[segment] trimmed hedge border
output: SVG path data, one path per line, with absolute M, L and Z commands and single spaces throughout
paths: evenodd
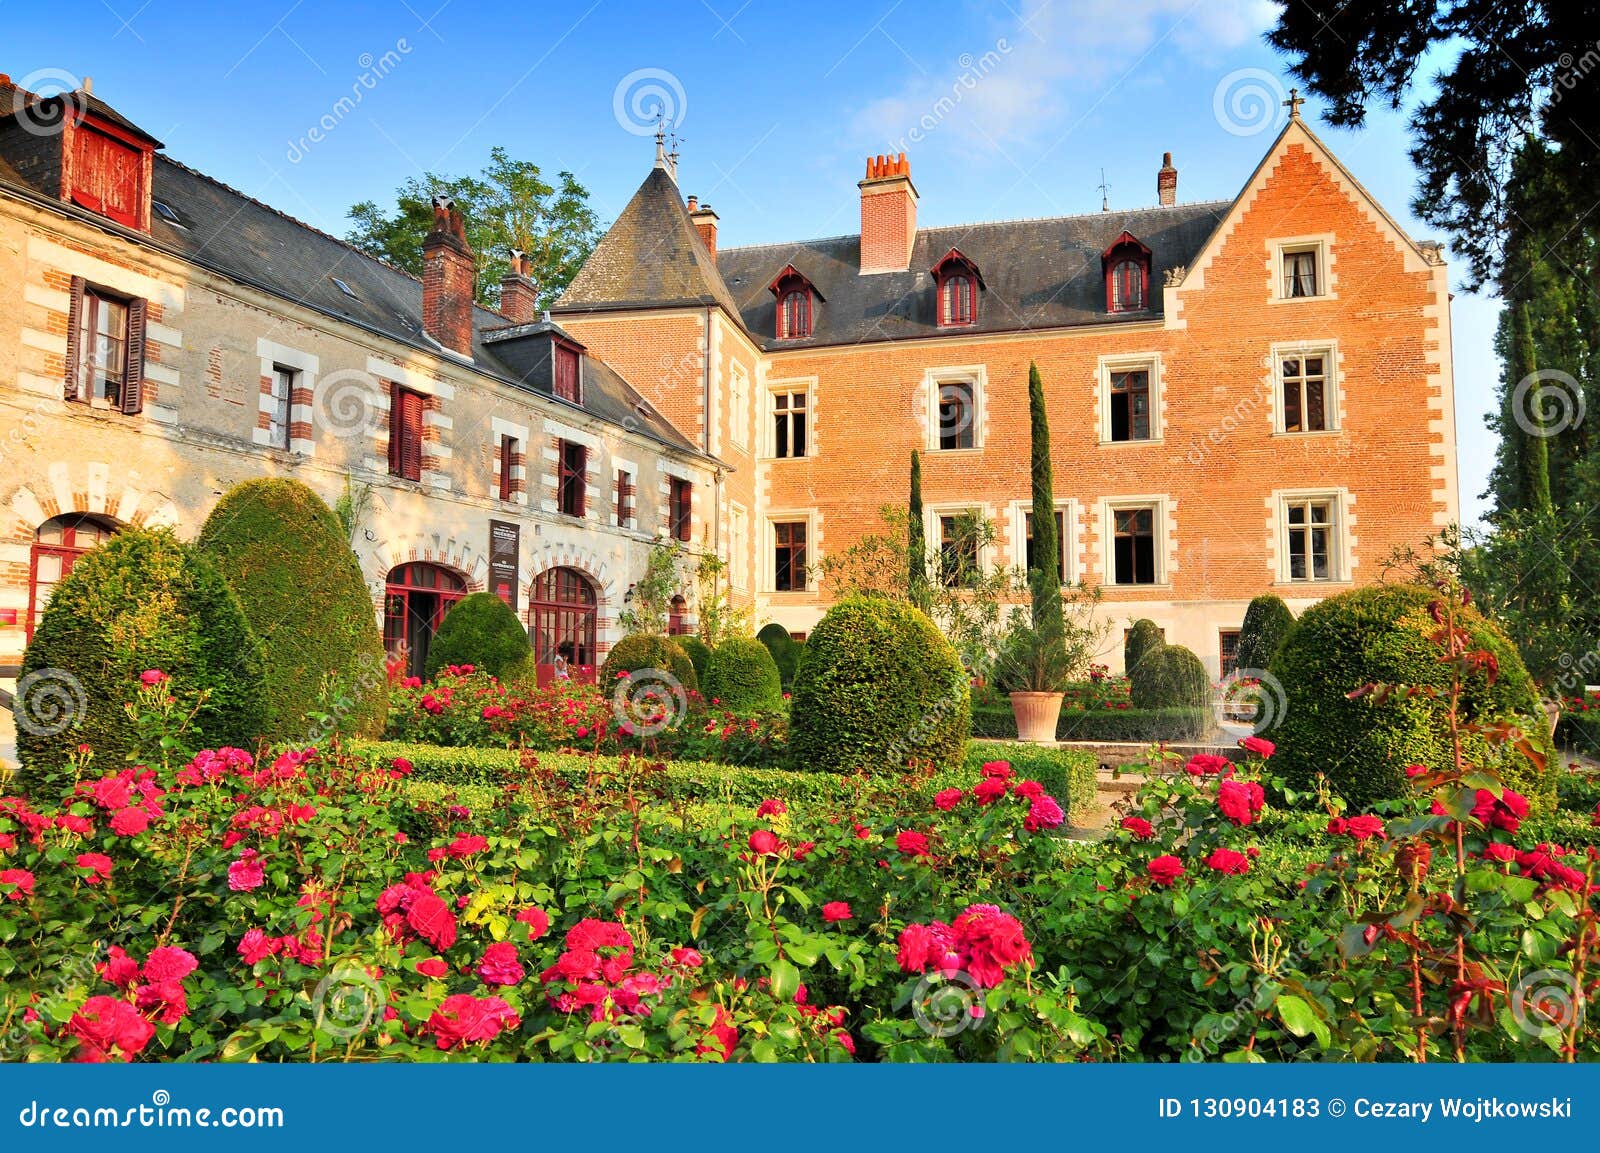
M 733 804 L 753 808 L 763 800 L 776 796 L 801 802 L 844 803 L 855 799 L 855 777 L 826 772 L 807 772 L 690 761 L 666 761 L 666 777 L 676 796 L 692 801 Z M 1087 753 L 1076 750 L 1038 749 L 1012 745 L 972 744 L 962 769 L 941 771 L 917 790 L 931 802 L 932 793 L 949 786 L 971 787 L 984 761 L 1009 760 L 1019 775 L 1037 780 L 1072 813 L 1081 813 L 1091 802 L 1095 787 L 1096 762 Z M 387 760 L 402 756 L 414 766 L 414 780 L 450 785 L 495 786 L 520 769 L 520 758 L 515 750 L 439 746 L 415 743 L 352 741 L 352 752 Z M 586 754 L 541 752 L 536 754 L 542 767 L 575 782 L 586 780 L 594 768 L 613 769 L 620 758 Z
M 1148 710 L 1063 710 L 1057 728 L 1057 740 L 1112 742 L 1144 742 L 1198 740 L 1204 738 L 1214 725 L 1210 710 L 1187 708 L 1164 708 Z M 975 706 L 972 711 L 972 734 L 975 739 L 990 738 L 1015 739 L 1017 734 L 1014 715 L 1008 703 L 1003 706 Z

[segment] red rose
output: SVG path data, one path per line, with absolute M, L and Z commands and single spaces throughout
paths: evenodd
M 481 979 L 487 984 L 493 986 L 518 984 L 524 978 L 524 969 L 519 962 L 515 944 L 509 941 L 492 944 L 485 951 L 476 970 Z
M 434 1035 L 439 1049 L 446 1051 L 472 1043 L 492 1040 L 505 1028 L 518 1028 L 521 1020 L 503 999 L 496 997 L 477 998 L 467 994 L 456 994 L 445 999 L 424 1024 L 423 1031 Z
M 903 830 L 896 835 L 896 847 L 903 855 L 915 857 L 924 857 L 929 855 L 929 843 L 926 834 L 911 830 Z
M 135 836 L 145 831 L 149 823 L 149 816 L 144 810 L 137 808 L 126 808 L 116 813 L 110 823 L 111 830 L 119 836 Z
M 21 901 L 33 895 L 35 876 L 27 870 L 16 868 L 0 870 L 0 885 L 8 885 L 13 887 L 5 896 L 12 901 Z
M 835 923 L 851 919 L 853 915 L 850 905 L 846 902 L 836 901 L 825 903 L 821 908 L 822 917 L 825 923 Z
M 1338 817 L 1334 817 L 1328 823 L 1326 829 L 1327 834 L 1333 836 L 1344 835 L 1348 827 L 1348 823 L 1346 819 Z
M 197 968 L 198 962 L 194 956 L 182 948 L 163 946 L 152 950 L 141 968 L 141 975 L 146 982 L 161 982 L 182 980 Z
M 1383 819 L 1375 815 L 1361 815 L 1349 819 L 1347 826 L 1347 832 L 1351 837 L 1359 842 L 1364 841 L 1375 835 L 1381 837 L 1386 833 Z
M 1249 858 L 1243 854 L 1226 848 L 1218 848 L 1207 857 L 1205 863 L 1208 867 L 1219 873 L 1238 875 L 1249 871 Z
M 103 854 L 90 852 L 77 855 L 76 863 L 79 868 L 88 870 L 89 874 L 85 879 L 88 884 L 93 885 L 110 878 L 113 867 L 112 859 Z
M 138 981 L 139 969 L 137 961 L 126 953 L 120 946 L 112 945 L 108 950 L 107 960 L 96 965 L 96 970 L 106 982 L 114 986 L 125 989 L 130 987 Z
M 80 1062 L 104 1062 L 114 1057 L 128 1062 L 141 1051 L 154 1035 L 154 1027 L 130 1002 L 109 996 L 96 996 L 88 999 L 69 1021 L 63 1032 L 78 1039 L 80 1047 L 74 1059 Z
M 1415 763 L 1405 766 L 1405 775 L 1409 778 L 1414 778 L 1422 775 L 1428 771 L 1427 766 L 1419 763 Z
M 448 966 L 441 958 L 433 957 L 417 962 L 416 971 L 431 978 L 440 979 L 446 976 L 448 972 Z
M 1483 854 L 1484 858 L 1503 863 L 1508 863 L 1516 857 L 1516 852 L 1512 845 L 1501 843 L 1491 843 L 1485 847 Z
M 973 789 L 973 794 L 980 806 L 986 806 L 1004 797 L 1007 792 L 1007 785 L 1004 778 L 996 776 L 983 778 Z
M 260 927 L 251 927 L 244 935 L 240 942 L 237 951 L 246 964 L 252 966 L 265 957 L 278 954 L 282 942 L 276 938 L 268 938 Z
M 1012 776 L 1012 767 L 1008 761 L 992 761 L 984 763 L 981 767 L 982 775 L 986 778 L 1005 780 Z
M 934 939 L 930 926 L 919 924 L 910 924 L 903 929 L 898 940 L 899 946 L 897 961 L 902 971 L 907 973 L 920 974 L 925 970 L 931 952 L 934 948 Z
M 453 858 L 459 858 L 474 855 L 487 849 L 488 842 L 486 837 L 479 835 L 460 835 L 445 850 L 448 855 Z
M 431 944 L 436 951 L 444 952 L 454 944 L 457 934 L 456 919 L 442 899 L 430 891 L 420 891 L 412 901 L 406 915 L 406 923 Z
M 158 669 L 147 669 L 140 673 L 139 678 L 142 684 L 148 687 L 155 686 L 165 683 L 169 679 L 166 673 Z
M 519 922 L 529 926 L 528 940 L 532 941 L 541 937 L 548 931 L 550 924 L 549 916 L 541 910 L 535 907 L 529 907 L 522 910 L 517 914 L 515 919 Z
M 778 837 L 771 830 L 760 829 L 751 833 L 747 842 L 751 851 L 759 856 L 776 855 L 779 851 L 781 843 Z
M 942 811 L 949 811 L 957 807 L 965 795 L 964 790 L 952 787 L 942 790 L 934 796 L 935 807 Z
M 1032 800 L 1029 811 L 1024 820 L 1024 826 L 1027 831 L 1034 832 L 1059 826 L 1065 821 L 1065 814 L 1055 799 L 1047 795 L 1040 795 Z
M 1220 783 L 1217 800 L 1217 806 L 1223 816 L 1239 827 L 1250 825 L 1252 818 L 1251 794 L 1243 783 L 1231 780 L 1225 780 Z
M 1215 754 L 1197 754 L 1189 759 L 1184 767 L 1187 774 L 1195 776 L 1221 775 L 1232 768 L 1232 763 L 1229 758 Z
M 1014 795 L 1032 800 L 1047 795 L 1043 786 L 1040 782 L 1033 780 L 1024 780 L 1015 784 L 1012 789 Z
M 1120 827 L 1129 831 L 1139 840 L 1149 840 L 1154 838 L 1155 832 L 1154 828 L 1148 820 L 1137 816 L 1127 816 L 1120 823 Z
M 1183 864 L 1176 856 L 1164 855 L 1150 860 L 1146 867 L 1147 874 L 1155 884 L 1166 887 L 1171 886 L 1185 871 Z
M 776 798 L 769 798 L 761 802 L 756 809 L 755 816 L 759 819 L 785 814 L 788 810 L 784 801 Z
M 228 871 L 228 881 L 229 889 L 235 891 L 251 891 L 264 883 L 264 871 L 255 849 L 245 849 L 239 858 L 230 864 Z
M 1256 753 L 1264 759 L 1269 758 L 1275 753 L 1275 744 L 1269 740 L 1253 735 L 1242 739 L 1239 743 L 1240 747 L 1250 752 Z

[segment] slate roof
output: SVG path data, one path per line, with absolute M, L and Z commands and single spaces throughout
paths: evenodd
M 422 330 L 422 284 L 417 278 L 157 152 L 152 173 L 152 199 L 171 207 L 183 225 L 175 225 L 153 210 L 149 235 L 126 229 L 88 211 L 46 195 L 29 184 L 0 155 L 0 185 L 141 244 L 149 244 L 237 282 L 349 322 L 407 346 L 451 357 Z M 529 344 L 550 344 L 533 326 L 518 326 L 513 333 L 506 316 L 475 306 L 472 369 L 511 385 L 552 397 L 549 374 L 529 373 Z M 583 412 L 619 424 L 626 418 L 629 429 L 692 455 L 706 455 L 651 408 L 639 409 L 641 395 L 595 357 L 585 355 Z M 356 295 L 347 297 L 333 279 L 342 279 Z
M 559 312 L 720 305 L 735 319 L 740 313 L 689 215 L 676 184 L 662 167 L 654 167 L 552 309 Z
M 776 349 L 1134 321 L 1160 317 L 1165 271 L 1190 264 L 1232 205 L 1228 200 L 1121 211 L 918 230 L 908 271 L 859 275 L 860 238 L 853 235 L 767 246 L 720 249 L 717 264 L 746 328 L 765 348 Z M 1125 229 L 1152 250 L 1150 308 L 1142 312 L 1107 314 L 1101 255 Z M 976 325 L 954 329 L 938 327 L 933 266 L 953 248 L 975 263 L 983 278 Z M 814 284 L 826 302 L 815 307 L 814 331 L 808 339 L 775 339 L 776 298 L 769 289 L 774 274 L 790 264 Z

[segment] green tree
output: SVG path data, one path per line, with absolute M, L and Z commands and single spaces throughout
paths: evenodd
M 1053 643 L 1063 638 L 1065 628 L 1061 596 L 1060 551 L 1055 511 L 1049 429 L 1042 380 L 1036 363 L 1029 362 L 1029 394 L 1031 425 L 1031 454 L 1033 566 L 1028 574 L 1031 596 L 1033 626 L 1044 642 Z
M 917 449 L 912 449 L 910 469 L 910 488 L 907 517 L 908 594 L 911 602 L 926 613 L 931 610 L 932 598 L 927 575 L 926 542 L 922 493 L 920 455 Z
M 599 219 L 588 204 L 588 191 L 569 171 L 560 172 L 554 185 L 545 181 L 537 164 L 512 158 L 503 147 L 495 146 L 480 176 L 453 177 L 430 173 L 408 179 L 397 191 L 394 209 L 386 210 L 373 201 L 359 202 L 348 211 L 353 224 L 346 239 L 362 251 L 420 277 L 422 269 L 422 244 L 433 223 L 432 198 L 442 195 L 453 199 L 465 218 L 467 238 L 477 256 L 476 299 L 486 307 L 497 307 L 501 281 L 509 269 L 508 252 L 514 248 L 528 255 L 542 308 L 553 302 L 580 269 L 602 234 Z
M 1520 457 L 1521 506 L 1538 516 L 1551 513 L 1551 495 L 1543 393 L 1527 305 L 1519 302 L 1513 309 L 1514 353 L 1507 378 L 1515 377 L 1519 382 L 1513 393 L 1513 401 L 1525 401 L 1523 416 L 1534 427 L 1521 429 L 1522 435 L 1516 439 Z
M 1236 651 L 1236 665 L 1239 670 L 1265 671 L 1294 624 L 1295 618 L 1285 602 L 1275 594 L 1266 593 L 1253 598 L 1248 606 L 1240 628 Z
M 664 634 L 668 627 L 672 597 L 678 593 L 680 578 L 678 561 L 681 549 L 677 542 L 667 542 L 653 546 L 647 559 L 645 572 L 631 588 L 631 597 L 619 614 L 619 622 L 627 633 Z

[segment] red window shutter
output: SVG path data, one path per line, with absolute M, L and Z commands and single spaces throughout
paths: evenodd
M 576 515 L 583 518 L 586 513 L 588 451 L 586 447 L 578 446 L 575 452 L 575 471 L 574 484 L 576 485 L 575 500 Z
M 423 398 L 419 393 L 406 392 L 402 468 L 403 475 L 409 480 L 420 480 L 422 451 Z
M 82 276 L 72 276 L 68 312 L 64 378 L 64 398 L 69 401 L 80 399 L 79 382 L 81 350 L 81 329 L 86 282 Z
M 123 386 L 121 392 L 121 411 L 126 414 L 137 414 L 142 410 L 146 333 L 146 301 L 140 297 L 129 301 L 127 309 L 127 337 L 125 349 L 125 362 Z
M 514 485 L 512 474 L 515 442 L 513 438 L 503 434 L 500 445 L 500 466 L 499 499 L 503 501 L 510 501 L 514 494 Z
M 397 382 L 389 382 L 390 398 L 388 456 L 388 468 L 391 475 L 401 475 L 401 451 L 403 420 L 403 406 L 404 394 Z

